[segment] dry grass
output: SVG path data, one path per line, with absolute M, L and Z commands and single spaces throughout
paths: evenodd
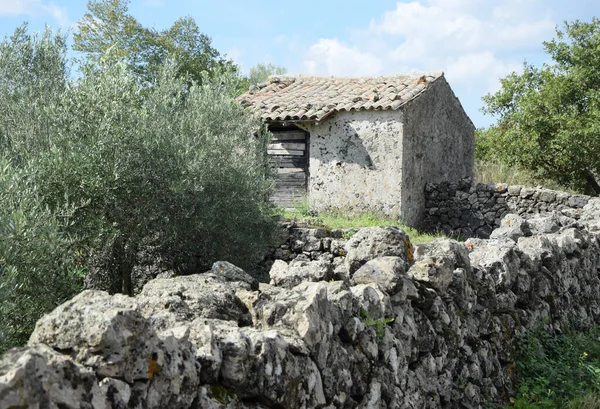
M 551 180 L 545 179 L 540 177 L 533 172 L 517 167 L 512 167 L 497 161 L 491 161 L 477 160 L 475 163 L 475 182 L 480 183 L 505 183 L 509 185 L 519 185 L 533 187 L 542 186 L 549 189 L 558 190 L 566 190 L 566 188 Z

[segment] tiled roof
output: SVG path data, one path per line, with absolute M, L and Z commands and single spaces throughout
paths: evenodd
M 369 110 L 396 110 L 425 91 L 432 82 L 443 76 L 443 72 L 432 71 L 418 73 L 373 77 L 337 77 L 290 75 L 270 76 L 268 82 L 254 87 L 237 99 L 246 107 L 253 107 L 261 112 L 262 118 L 266 121 L 319 121 L 335 112 Z

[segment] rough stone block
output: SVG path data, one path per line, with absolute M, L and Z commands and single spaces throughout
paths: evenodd
M 589 202 L 590 198 L 589 196 L 581 195 L 572 195 L 568 200 L 568 205 L 575 208 L 582 208 Z
M 345 248 L 347 253 L 346 258 L 346 264 L 348 271 L 352 274 L 367 262 L 377 257 L 384 256 L 395 256 L 402 257 L 408 265 L 412 260 L 412 247 L 409 236 L 402 230 L 396 227 L 390 226 L 385 227 L 374 227 L 361 229 L 354 235 L 350 239 L 346 244 Z

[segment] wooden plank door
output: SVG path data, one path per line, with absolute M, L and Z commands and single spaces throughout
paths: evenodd
M 293 207 L 305 198 L 307 190 L 308 170 L 308 133 L 300 130 L 294 130 L 292 131 L 272 131 L 273 137 L 272 141 L 268 148 L 268 153 L 271 162 L 277 173 L 275 194 L 272 196 L 272 200 L 278 207 L 288 208 Z

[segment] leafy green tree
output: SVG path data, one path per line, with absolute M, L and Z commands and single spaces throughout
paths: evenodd
M 526 63 L 522 74 L 513 73 L 501 80 L 501 89 L 495 94 L 484 97 L 485 105 L 484 112 L 498 117 L 498 122 L 487 131 L 479 134 L 481 141 L 499 157 L 510 164 L 537 171 L 541 176 L 555 180 L 563 185 L 599 195 L 600 187 L 598 180 L 600 173 L 600 72 L 597 68 L 600 64 L 600 20 L 594 17 L 591 22 L 581 22 L 565 23 L 563 31 L 558 29 L 556 38 L 544 44 L 544 48 L 553 60 L 553 64 L 544 64 L 540 69 Z
M 48 28 L 41 34 L 29 35 L 27 23 L 17 28 L 11 37 L 6 37 L 0 44 L 0 144 L 4 148 L 2 152 L 6 154 L 10 153 L 12 161 L 24 159 L 30 152 L 47 148 L 49 139 L 48 126 L 52 121 L 51 108 L 57 104 L 66 88 L 69 69 L 66 57 L 66 37 L 61 33 L 54 33 Z
M 223 56 L 212 46 L 210 37 L 202 33 L 192 17 L 179 18 L 169 29 L 159 30 L 145 27 L 128 13 L 129 0 L 89 0 L 88 11 L 81 20 L 74 35 L 74 50 L 85 53 L 87 62 L 96 63 L 111 49 L 111 56 L 125 63 L 143 84 L 149 84 L 155 81 L 163 64 L 169 59 L 176 59 L 178 76 L 188 79 L 188 83 L 202 81 L 204 70 L 211 73 L 223 70 L 236 70 L 234 63 Z
M 287 73 L 287 69 L 285 67 L 276 65 L 270 63 L 266 64 L 259 63 L 255 66 L 251 68 L 248 76 L 250 85 L 256 85 L 262 83 L 266 81 L 270 75 L 282 75 Z
M 62 207 L 59 212 L 51 210 L 44 203 L 27 170 L 21 169 L 4 158 L 0 162 L 0 242 L 0 321 L 0 354 L 12 347 L 26 342 L 38 319 L 43 315 L 82 290 L 84 269 L 77 251 L 77 239 L 64 232 L 73 209 Z

